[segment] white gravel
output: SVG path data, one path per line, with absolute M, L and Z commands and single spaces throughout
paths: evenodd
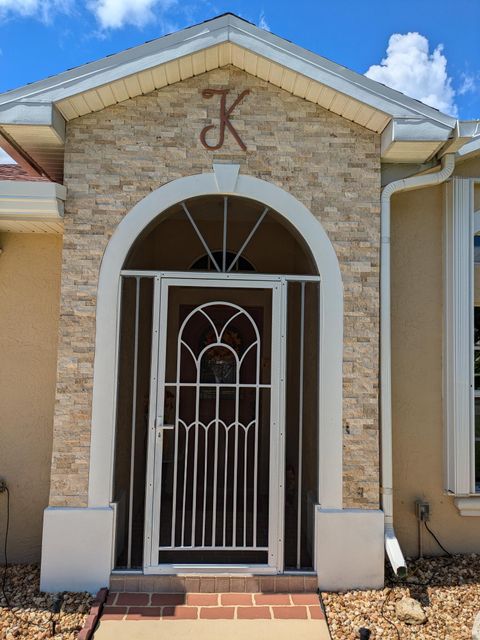
M 371 630 L 371 640 L 471 640 L 473 623 L 476 615 L 480 610 L 480 556 L 473 554 L 408 561 L 409 575 L 406 582 L 401 585 L 387 577 L 387 588 L 377 591 L 351 591 L 343 593 L 321 593 L 330 629 L 332 640 L 355 640 L 359 637 L 358 631 L 361 626 Z M 422 625 L 409 625 L 398 620 L 395 614 L 395 602 L 405 596 L 410 596 L 420 601 L 427 616 L 427 621 Z M 382 617 L 382 606 L 384 615 L 391 621 L 389 622 Z
M 89 611 L 92 595 L 85 593 L 63 593 L 59 595 L 40 593 L 39 588 L 39 567 L 35 565 L 12 565 L 7 568 L 6 593 L 10 605 L 9 609 L 0 592 L 0 640 L 19 640 L 23 639 L 40 640 L 51 638 L 58 640 L 74 640 L 82 627 Z M 0 584 L 3 577 L 4 566 L 0 566 Z M 55 612 L 56 601 L 59 606 L 59 611 Z

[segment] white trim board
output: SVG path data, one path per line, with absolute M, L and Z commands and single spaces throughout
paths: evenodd
M 473 421 L 473 243 L 473 181 L 469 179 L 454 177 L 444 185 L 444 350 L 443 383 L 445 434 L 445 452 L 446 490 L 457 496 L 466 496 L 474 492 Z
M 63 233 L 64 202 L 66 198 L 66 188 L 62 185 L 49 182 L 43 182 L 6 180 L 0 182 L 0 231 L 34 233 Z

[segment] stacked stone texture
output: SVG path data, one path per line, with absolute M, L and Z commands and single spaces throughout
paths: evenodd
M 344 363 L 343 402 L 344 506 L 378 508 L 379 490 L 379 446 L 378 417 L 380 181 L 379 135 L 230 66 L 193 78 L 68 122 L 65 161 L 65 183 L 68 191 L 65 218 L 56 410 L 55 415 L 50 505 L 87 506 L 97 283 L 102 255 L 115 228 L 132 207 L 153 190 L 178 177 L 212 171 L 212 159 L 240 163 L 242 172 L 273 183 L 299 199 L 320 221 L 331 239 L 339 260 L 344 286 Z M 248 149 L 244 153 L 227 130 L 223 149 L 209 152 L 199 142 L 199 133 L 209 123 L 218 123 L 218 99 L 205 99 L 200 93 L 207 87 L 232 89 L 227 105 L 245 88 L 252 91 L 235 110 L 232 121 Z

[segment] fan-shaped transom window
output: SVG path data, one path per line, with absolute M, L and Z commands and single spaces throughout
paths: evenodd
M 162 215 L 137 239 L 124 266 L 125 269 L 159 270 L 166 271 L 212 271 L 220 273 L 254 272 L 261 273 L 317 275 L 305 243 L 278 213 L 256 201 L 234 196 L 211 195 L 188 199 L 172 207 Z

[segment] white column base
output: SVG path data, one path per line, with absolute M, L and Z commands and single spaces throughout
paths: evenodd
M 108 586 L 112 565 L 112 550 L 114 530 L 114 509 L 110 507 L 95 508 L 48 507 L 44 512 L 40 589 L 47 592 L 72 591 L 76 592 L 85 591 L 93 593 L 102 587 Z
M 316 565 L 319 587 L 323 591 L 343 591 L 356 588 L 371 589 L 379 589 L 384 587 L 384 513 L 380 510 L 354 509 L 323 509 L 317 505 L 315 515 Z

